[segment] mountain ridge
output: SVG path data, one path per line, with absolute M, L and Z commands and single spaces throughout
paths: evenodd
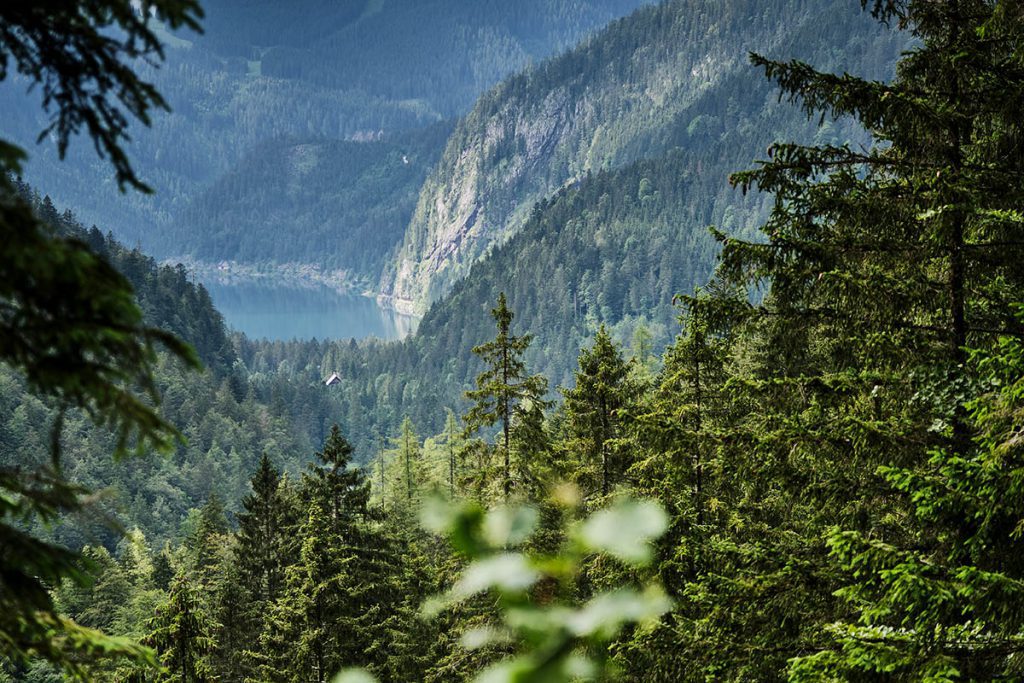
M 423 186 L 412 221 L 380 281 L 381 299 L 402 311 L 422 313 L 453 286 L 492 245 L 499 244 L 522 227 L 534 203 L 584 178 L 587 173 L 618 167 L 640 159 L 656 157 L 674 148 L 716 144 L 715 139 L 695 140 L 690 133 L 706 123 L 686 115 L 702 98 L 715 96 L 716 87 L 737 73 L 767 95 L 768 89 L 747 62 L 747 53 L 758 35 L 763 37 L 759 49 L 789 54 L 795 46 L 803 53 L 855 51 L 851 65 L 885 76 L 905 41 L 887 33 L 856 8 L 837 0 L 778 0 L 771 2 L 714 3 L 707 0 L 669 0 L 616 21 L 574 49 L 502 82 L 480 98 L 472 111 L 458 123 L 441 158 Z M 820 27 L 827 16 L 826 35 L 808 35 L 808 44 L 795 44 L 795 36 Z M 839 25 L 845 34 L 838 51 L 829 42 Z M 786 134 L 788 119 L 776 122 L 781 136 Z M 773 105 L 766 100 L 758 110 L 769 115 Z M 735 168 L 719 168 L 722 183 Z M 849 11 L 834 16 L 841 6 Z M 731 105 L 719 101 L 720 110 Z

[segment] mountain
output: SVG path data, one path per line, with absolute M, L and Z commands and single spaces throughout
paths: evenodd
M 463 114 L 484 90 L 532 62 L 572 47 L 590 31 L 628 13 L 650 0 L 442 0 L 349 0 L 345 2 L 306 0 L 297 3 L 251 2 L 217 0 L 208 6 L 209 43 L 216 52 L 258 59 L 264 76 L 292 79 L 333 89 L 357 90 L 391 101 L 417 100 L 444 118 Z
M 511 73 L 572 45 L 592 31 L 641 5 L 646 0 L 534 0 L 512 3 L 472 0 L 372 0 L 269 2 L 210 0 L 202 3 L 207 15 L 204 35 L 162 33 L 168 58 L 159 69 L 143 63 L 135 66 L 166 98 L 173 112 L 154 116 L 153 127 L 132 129 L 132 158 L 141 177 L 157 191 L 152 196 L 119 193 L 106 166 L 83 140 L 76 141 L 63 163 L 50 145 L 34 145 L 37 134 L 49 124 L 37 90 L 27 93 L 28 80 L 13 77 L 0 83 L 0 108 L 5 114 L 5 135 L 30 151 L 26 179 L 46 189 L 58 204 L 73 206 L 82 222 L 103 225 L 123 240 L 161 258 L 190 253 L 213 260 L 220 252 L 206 253 L 208 225 L 182 223 L 189 209 L 223 177 L 245 173 L 254 156 L 273 155 L 283 142 L 334 142 L 392 136 L 463 114 L 481 92 Z M 278 230 L 301 241 L 305 225 L 281 224 Z M 262 176 L 252 178 L 253 192 L 269 193 L 276 188 L 259 186 Z M 409 219 L 404 216 L 394 229 L 401 233 Z M 257 255 L 262 259 L 274 259 L 269 249 Z
M 441 159 L 425 183 L 404 239 L 382 278 L 380 291 L 400 309 L 423 310 L 450 290 L 488 250 L 519 230 L 529 218 L 534 203 L 597 172 L 680 149 L 690 161 L 689 171 L 711 180 L 707 193 L 693 198 L 701 202 L 727 191 L 727 174 L 754 161 L 751 150 L 764 149 L 768 142 L 809 131 L 802 114 L 780 104 L 764 78 L 747 64 L 748 51 L 810 59 L 826 68 L 847 69 L 878 79 L 888 75 L 906 39 L 880 27 L 856 5 L 844 0 L 790 0 L 714 2 L 710 0 L 669 0 L 616 21 L 570 52 L 544 62 L 505 81 L 484 95 L 454 130 Z
M 362 280 L 372 287 L 386 259 L 411 217 L 421 185 L 439 157 L 452 126 L 442 123 L 425 128 L 415 129 L 364 142 L 328 140 L 278 141 L 260 146 L 202 192 L 181 213 L 168 230 L 167 242 L 180 245 L 180 255 L 202 260 L 317 264 L 347 281 Z

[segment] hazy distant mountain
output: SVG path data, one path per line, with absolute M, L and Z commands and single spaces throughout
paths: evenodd
M 415 100 L 441 116 L 450 117 L 465 112 L 484 89 L 531 62 L 574 46 L 586 33 L 652 0 L 410 0 L 304 0 L 284 3 L 271 0 L 214 0 L 207 2 L 208 36 L 202 41 L 216 52 L 260 61 L 263 75 L 297 80 L 334 89 L 355 89 L 389 100 Z
M 440 155 L 452 126 L 441 123 L 364 142 L 309 140 L 271 142 L 261 145 L 197 196 L 167 230 L 167 249 L 177 244 L 178 253 L 206 261 L 235 260 L 245 263 L 264 262 L 315 264 L 372 287 L 395 243 L 400 240 L 410 219 L 422 184 Z
M 172 231 L 200 195 L 227 174 L 245 173 L 244 166 L 267 143 L 363 140 L 423 127 L 463 112 L 484 89 L 530 63 L 574 44 L 588 33 L 642 4 L 645 0 L 529 0 L 514 3 L 473 0 L 305 0 L 294 2 L 207 0 L 206 34 L 165 35 L 169 58 L 160 70 L 141 67 L 170 102 L 174 113 L 156 116 L 152 130 L 134 129 L 130 153 L 142 177 L 156 189 L 155 196 L 119 195 L 107 169 L 83 143 L 71 150 L 69 163 L 59 163 L 51 145 L 34 146 L 35 137 L 47 124 L 36 93 L 25 95 L 26 82 L 12 79 L 0 84 L 0 111 L 4 112 L 5 134 L 27 146 L 31 155 L 27 177 L 64 205 L 73 206 L 82 220 L 107 226 L 120 237 L 164 257 L 196 252 L 208 227 L 199 224 Z M 302 226 L 285 224 L 279 230 L 299 234 Z

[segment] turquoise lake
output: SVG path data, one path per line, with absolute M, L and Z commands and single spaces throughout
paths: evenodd
M 342 293 L 326 287 L 312 286 L 299 286 L 257 282 L 227 283 L 212 281 L 203 283 L 228 325 L 254 339 L 286 340 L 333 339 L 361 339 L 373 337 L 385 340 L 401 339 L 414 331 L 418 320 L 381 307 L 374 299 L 362 296 Z

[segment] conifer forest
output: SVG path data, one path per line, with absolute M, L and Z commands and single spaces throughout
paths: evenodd
M 1000 0 L 7 0 L 0 16 L 0 683 L 432 683 L 1024 681 L 1024 3 Z

